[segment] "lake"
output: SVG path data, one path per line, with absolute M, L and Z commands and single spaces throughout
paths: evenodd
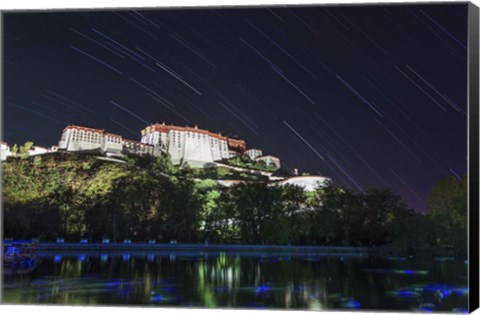
M 82 252 L 42 252 L 34 269 L 25 274 L 4 274 L 3 303 L 14 304 L 125 305 L 148 305 L 220 308 L 333 310 L 338 309 L 432 311 L 466 312 L 468 299 L 467 276 L 467 261 L 453 259 L 419 259 L 404 257 L 375 258 L 366 256 L 327 256 L 316 254 L 219 251 L 191 251 L 98 253 L 86 251 Z

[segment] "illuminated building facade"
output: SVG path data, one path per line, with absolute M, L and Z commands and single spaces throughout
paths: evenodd
M 263 152 L 261 150 L 257 149 L 248 149 L 243 153 L 249 156 L 251 160 L 255 160 L 256 157 L 262 156 Z
M 10 148 L 6 142 L 4 142 L 0 141 L 0 161 L 5 161 L 7 158 L 8 157 L 12 155 L 12 153 L 10 150 Z
M 155 146 L 155 152 L 161 152 L 168 153 L 171 157 L 173 164 L 178 165 L 187 165 L 191 167 L 203 167 L 221 160 L 228 159 L 236 153 L 234 152 L 243 153 L 246 148 L 246 143 L 242 140 L 229 138 L 218 133 L 214 133 L 197 127 L 181 127 L 172 125 L 158 124 L 152 124 L 141 131 L 142 137 L 141 142 Z
M 197 168 L 211 166 L 217 161 L 226 160 L 239 155 L 246 154 L 253 160 L 262 161 L 268 166 L 274 166 L 280 169 L 280 160 L 273 156 L 262 156 L 262 151 L 257 149 L 247 150 L 246 142 L 240 139 L 224 136 L 220 133 L 216 133 L 196 127 L 184 127 L 156 123 L 148 126 L 141 131 L 141 141 L 126 139 L 119 135 L 92 128 L 74 125 L 70 125 L 64 128 L 57 149 L 68 151 L 98 151 L 109 156 L 120 156 L 127 154 L 158 156 L 169 153 L 173 164 Z M 46 149 L 44 151 L 33 154 L 41 154 L 52 151 Z
M 107 132 L 103 130 L 79 126 L 73 125 L 69 125 L 63 130 L 61 138 L 59 142 L 58 149 L 69 151 L 93 151 L 97 150 L 109 156 L 121 156 L 125 153 L 140 155 L 153 155 L 153 146 L 133 140 L 123 139 L 120 135 Z

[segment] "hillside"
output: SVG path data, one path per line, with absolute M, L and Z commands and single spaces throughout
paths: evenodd
M 361 193 L 355 193 L 344 187 L 327 186 L 307 193 L 302 187 L 291 185 L 270 185 L 266 176 L 236 171 L 226 167 L 199 169 L 180 169 L 172 165 L 168 156 L 156 158 L 127 157 L 116 161 L 107 161 L 93 154 L 60 152 L 33 157 L 11 158 L 1 164 L 3 169 L 4 237 L 19 239 L 39 238 L 45 241 L 54 241 L 58 236 L 77 243 L 80 238 L 88 238 L 91 243 L 106 237 L 116 242 L 125 239 L 143 242 L 152 239 L 162 242 L 173 240 L 185 243 L 204 242 L 230 244 L 358 246 L 378 246 L 391 243 L 405 253 L 432 251 L 437 253 L 462 255 L 466 254 L 466 180 L 458 181 L 450 177 L 439 181 L 431 193 L 429 202 L 432 212 L 427 215 L 416 213 L 399 197 L 386 188 L 373 188 Z M 236 179 L 245 181 L 229 187 L 220 185 L 213 179 Z M 446 200 L 450 206 L 445 208 Z
M 22 158 L 10 158 L 3 164 L 3 194 L 6 228 L 6 237 L 26 238 L 31 237 L 39 237 L 51 240 L 57 237 L 78 240 L 79 236 L 99 239 L 103 237 L 141 239 L 157 239 L 172 238 L 187 241 L 196 241 L 202 236 L 218 237 L 220 225 L 230 242 L 242 239 L 237 231 L 228 232 L 239 228 L 228 226 L 225 212 L 221 213 L 221 199 L 235 189 L 220 187 L 214 179 L 245 180 L 269 193 L 275 193 L 277 197 L 283 189 L 267 187 L 268 177 L 257 174 L 237 171 L 224 167 L 214 167 L 202 169 L 180 169 L 172 164 L 167 156 L 158 158 L 146 157 L 126 157 L 115 162 L 92 153 L 59 152 Z

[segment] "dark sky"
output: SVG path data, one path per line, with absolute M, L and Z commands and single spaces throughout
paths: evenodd
M 279 156 L 284 166 L 330 177 L 337 183 L 362 192 L 371 187 L 388 187 L 405 198 L 410 206 L 419 211 L 425 211 L 427 196 L 435 181 L 448 175 L 461 176 L 467 172 L 467 4 L 418 5 L 266 8 L 245 9 L 96 11 L 44 13 L 9 13 L 4 15 L 4 140 L 11 144 L 31 140 L 38 145 L 47 146 L 58 143 L 63 128 L 70 123 L 99 128 L 139 141 L 139 131 L 152 121 L 194 126 L 246 139 L 247 147 L 263 149 L 264 153 Z

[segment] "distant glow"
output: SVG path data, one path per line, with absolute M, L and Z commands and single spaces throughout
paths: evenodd
M 419 270 L 401 269 L 362 269 L 367 272 L 384 273 L 402 274 L 405 275 L 428 275 L 429 273 L 429 271 L 425 270 Z
M 108 282 L 107 281 L 106 286 L 115 287 L 120 285 L 121 284 L 123 283 L 119 281 L 110 281 L 112 282 Z
M 450 291 L 455 294 L 460 296 L 464 296 L 469 294 L 469 289 L 467 288 L 454 288 Z
M 417 311 L 429 313 L 432 313 L 433 311 L 433 310 L 427 307 L 418 307 L 420 308 L 415 308 L 412 310 Z
M 412 290 L 404 289 L 403 290 L 395 291 L 390 293 L 389 295 L 392 295 L 398 297 L 405 298 L 409 298 L 416 297 L 420 296 L 420 293 Z
M 451 296 L 451 291 L 449 290 L 444 290 L 442 291 L 441 291 L 443 298 L 445 298 L 449 296 L 450 294 Z
M 161 302 L 167 300 L 159 294 L 153 294 L 151 298 L 151 301 L 154 302 Z
M 467 314 L 469 312 L 465 309 L 460 307 L 461 308 L 456 308 L 452 309 L 452 312 L 459 313 Z
M 360 303 L 354 299 L 352 298 L 348 298 L 350 299 L 346 302 L 342 304 L 342 307 L 347 308 L 359 309 L 360 307 Z
M 256 291 L 257 294 L 260 294 L 269 292 L 271 290 L 270 286 L 266 285 L 260 285 L 262 286 L 258 286 L 255 291 Z
M 415 274 L 415 271 L 411 270 L 400 270 L 395 273 L 411 274 Z
M 397 269 L 393 270 L 393 273 L 397 274 L 412 275 L 428 275 L 429 273 L 428 271 L 424 270 L 404 270 Z
M 426 291 L 433 292 L 446 290 L 450 287 L 448 285 L 440 284 L 431 284 L 424 287 L 425 292 Z

